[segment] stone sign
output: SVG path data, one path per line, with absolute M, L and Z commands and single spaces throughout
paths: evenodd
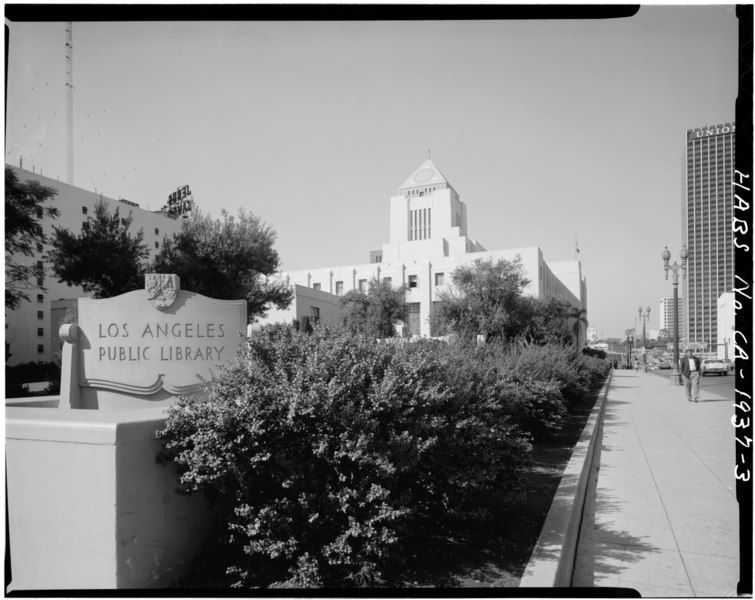
M 61 327 L 61 338 L 65 341 L 60 406 L 101 408 L 103 403 L 91 397 L 91 390 L 114 392 L 128 398 L 163 400 L 198 391 L 211 376 L 214 367 L 234 358 L 243 340 L 242 334 L 246 331 L 246 301 L 215 300 L 195 293 L 180 290 L 180 281 L 176 275 L 148 274 L 145 278 L 145 289 L 131 292 L 109 299 L 79 299 L 78 304 L 78 325 Z M 99 394 L 104 398 L 109 398 L 108 407 L 118 402 L 117 396 Z M 67 403 L 64 397 L 70 390 L 72 395 Z M 71 380 L 65 385 L 68 372 Z

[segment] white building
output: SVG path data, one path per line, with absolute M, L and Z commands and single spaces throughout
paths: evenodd
M 170 237 L 181 228 L 181 221 L 170 217 L 164 211 L 152 212 L 141 208 L 135 203 L 124 199 L 116 200 L 10 165 L 6 165 L 14 170 L 20 182 L 32 180 L 56 190 L 57 196 L 44 204 L 59 209 L 59 216 L 54 219 L 44 216 L 41 222 L 48 240 L 53 234 L 53 226 L 66 229 L 79 234 L 88 217 L 94 215 L 95 204 L 102 199 L 111 215 L 118 209 L 121 218 L 133 217 L 129 230 L 133 235 L 141 229 L 144 234 L 144 241 L 150 251 L 149 260 L 153 260 L 166 236 Z M 27 290 L 30 302 L 23 301 L 18 309 L 6 312 L 6 342 L 11 356 L 7 364 L 14 365 L 22 362 L 55 361 L 60 346 L 57 336 L 61 318 L 66 313 L 63 305 L 54 301 L 87 296 L 82 288 L 59 282 L 53 273 L 46 269 L 45 278 L 31 285 L 38 284 L 36 289 Z M 36 248 L 35 255 L 30 257 L 16 256 L 18 263 L 30 265 L 40 261 L 44 267 L 44 256 L 52 248 L 48 244 L 42 244 Z
M 398 193 L 390 199 L 389 239 L 380 250 L 371 252 L 371 263 L 284 272 L 278 276 L 286 282 L 339 296 L 355 289 L 366 291 L 370 279 L 388 280 L 396 287 L 404 285 L 408 287 L 406 298 L 409 309 L 409 331 L 412 335 L 431 336 L 430 316 L 435 302 L 439 301 L 438 293 L 449 288 L 451 272 L 460 265 L 468 264 L 477 259 L 510 260 L 520 257 L 526 276 L 531 282 L 524 292 L 539 298 L 556 298 L 578 308 L 586 309 L 586 281 L 581 272 L 581 263 L 576 260 L 549 263 L 544 260 L 541 249 L 537 246 L 489 251 L 476 241 L 468 237 L 466 206 L 449 182 L 428 157 L 398 189 Z M 302 312 L 295 304 L 287 311 L 270 314 L 262 322 L 289 321 Z M 584 330 L 581 339 L 585 339 Z
M 735 316 L 734 303 L 734 292 L 728 292 L 720 295 L 717 302 L 717 348 L 709 348 L 710 352 L 715 353 L 718 358 L 726 358 L 733 361 L 735 356 L 734 349 Z
M 659 305 L 659 328 L 668 330 L 669 335 L 673 335 L 674 328 L 673 315 L 673 307 L 674 301 L 673 297 L 660 298 Z M 678 298 L 678 304 L 679 332 L 681 337 L 682 333 L 683 302 L 682 298 Z

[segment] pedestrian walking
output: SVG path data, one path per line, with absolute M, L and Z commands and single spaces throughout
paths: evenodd
M 688 349 L 685 356 L 680 360 L 680 368 L 685 387 L 688 402 L 699 402 L 699 388 L 701 372 L 700 369 L 700 359 L 694 355 L 692 349 Z
M 639 372 L 639 361 L 636 357 L 634 360 L 634 368 L 636 372 Z

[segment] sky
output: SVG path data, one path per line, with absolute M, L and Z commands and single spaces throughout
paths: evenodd
M 665 281 L 661 253 L 667 245 L 677 261 L 681 242 L 681 156 L 686 130 L 734 120 L 737 89 L 738 26 L 734 5 L 645 5 L 633 17 L 621 19 L 529 20 L 192 22 L 73 22 L 74 138 L 74 185 L 115 198 L 125 198 L 157 211 L 178 186 L 189 185 L 198 208 L 211 214 L 249 210 L 274 228 L 283 271 L 367 263 L 370 252 L 388 241 L 389 198 L 428 155 L 467 205 L 468 235 L 489 250 L 540 246 L 547 262 L 574 259 L 576 244 L 587 284 L 587 318 L 602 337 L 619 337 L 636 324 L 638 306 L 652 307 L 648 329 L 659 328 L 659 299 L 673 294 L 671 281 Z M 10 23 L 7 78 L 6 163 L 17 165 L 66 182 L 65 23 Z

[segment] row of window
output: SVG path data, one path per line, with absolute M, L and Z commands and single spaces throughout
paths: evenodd
M 430 187 L 413 189 L 408 191 L 408 196 L 423 196 L 432 192 L 439 188 L 439 186 L 432 186 Z
M 88 207 L 86 206 L 82 206 L 82 214 L 87 215 L 88 213 Z M 160 231 L 159 228 L 155 228 L 154 231 L 155 235 L 159 235 Z M 126 224 L 127 220 L 126 218 L 122 218 L 120 222 L 124 225 Z
M 434 273 L 434 282 L 435 286 L 441 286 L 445 285 L 445 277 L 443 272 Z M 359 279 L 357 288 L 360 293 L 367 293 L 368 289 L 368 279 Z M 418 288 L 418 275 L 409 275 L 407 280 L 408 286 L 411 289 Z M 335 281 L 335 294 L 338 296 L 342 296 L 344 291 L 343 281 Z M 322 286 L 320 282 L 311 284 L 314 290 L 322 290 Z M 392 285 L 392 277 L 385 277 L 381 280 L 389 285 Z
M 409 241 L 418 240 L 431 238 L 431 208 L 425 208 L 409 211 Z

